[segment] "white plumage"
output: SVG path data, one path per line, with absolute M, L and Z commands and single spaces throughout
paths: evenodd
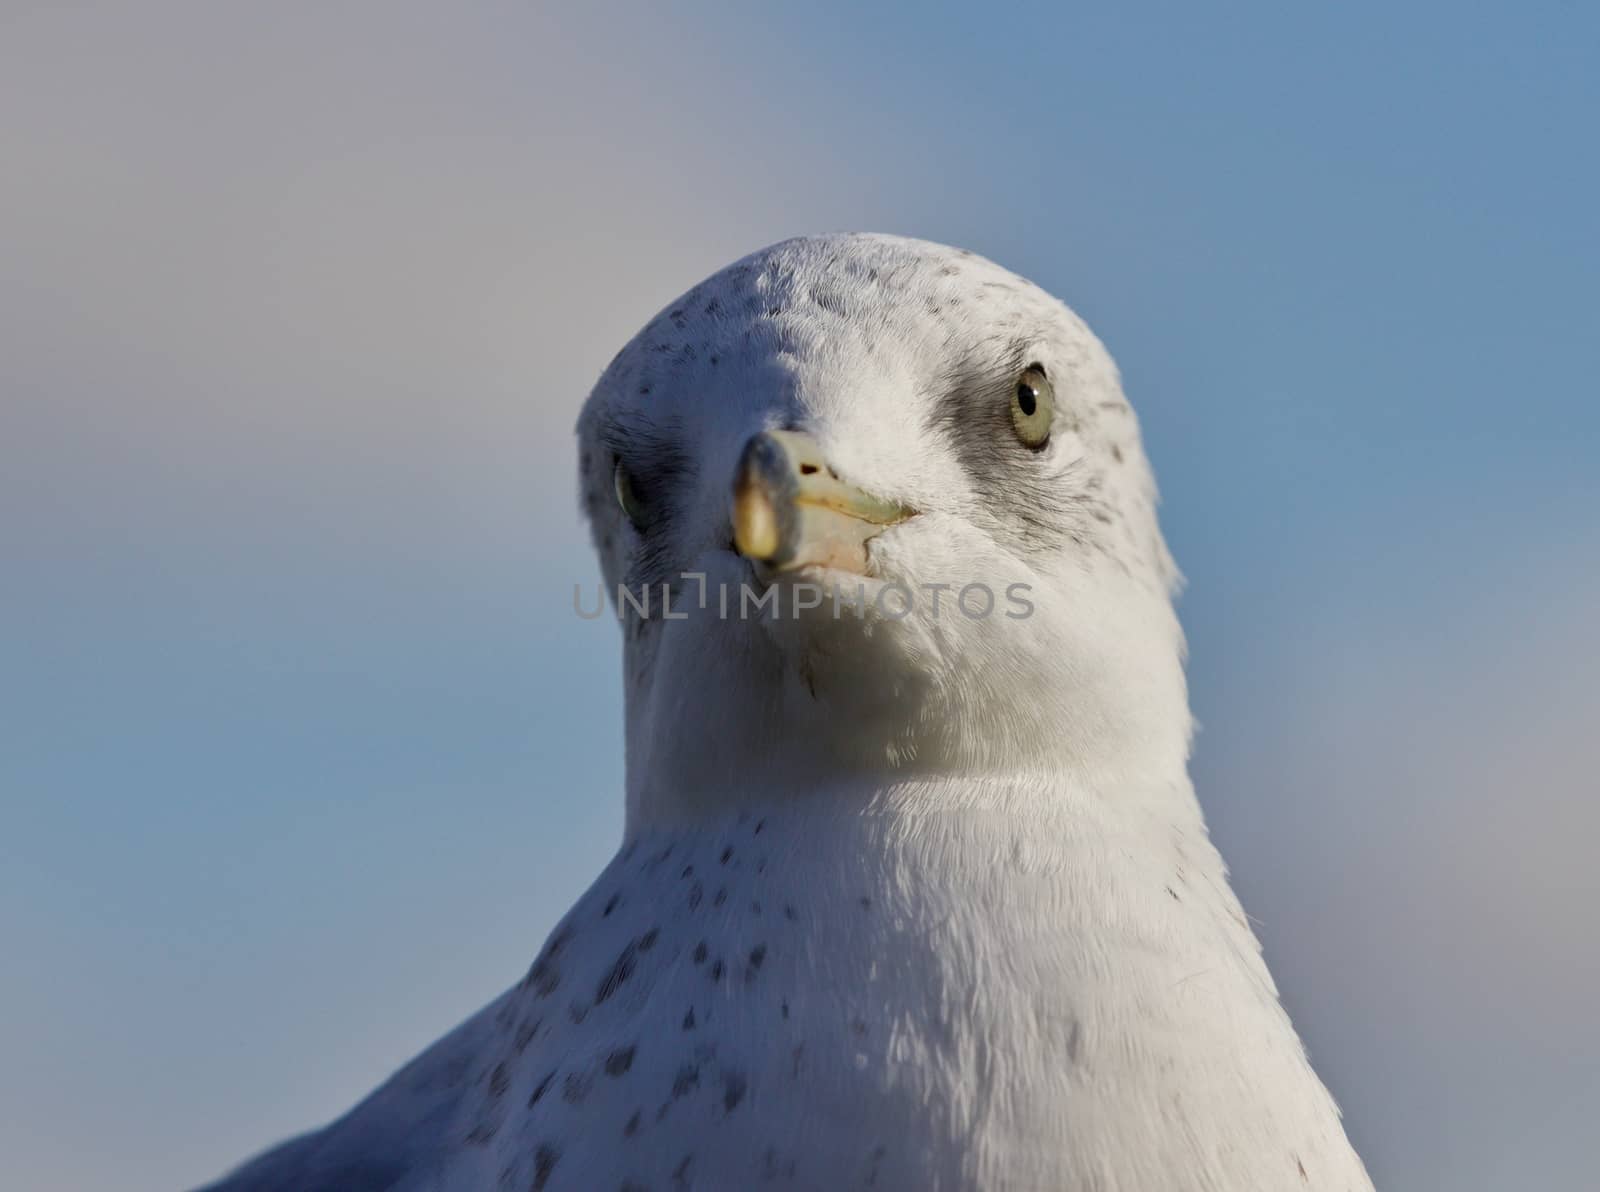
M 580 421 L 582 488 L 608 586 L 671 587 L 678 619 L 626 617 L 628 823 L 621 851 L 555 930 L 525 980 L 413 1061 L 345 1118 L 266 1154 L 216 1187 L 309 1192 L 446 1189 L 1038 1189 L 1125 1192 L 1372 1187 L 1283 1010 L 1185 775 L 1190 729 L 1170 562 L 1155 519 L 1155 488 L 1111 358 L 1075 315 L 1030 284 L 971 254 L 890 236 L 834 236 L 787 241 L 730 266 L 674 303 L 617 356 L 598 383 Z M 752 563 L 731 541 L 730 488 L 756 436 L 776 430 L 815 448 L 838 487 L 915 514 L 871 529 L 862 574 Z M 863 584 L 867 612 L 792 611 L 801 584 Z M 1032 615 L 971 615 L 951 603 L 967 585 L 1025 593 Z M 740 585 L 779 590 L 783 615 L 738 616 Z M 872 604 L 893 583 L 916 597 L 904 617 Z M 1019 396 L 1017 377 L 1032 366 L 1052 392 Z M 1052 396 L 1048 442 L 1028 439 Z

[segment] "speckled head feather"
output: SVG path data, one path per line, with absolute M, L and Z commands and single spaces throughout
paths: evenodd
M 729 1189 L 1153 1192 L 1372 1188 L 1280 1003 L 1185 774 L 1190 726 L 1172 592 L 1177 577 L 1156 525 L 1154 484 L 1111 358 L 1078 318 L 1034 286 L 968 253 L 895 237 L 840 235 L 786 241 L 731 265 L 672 304 L 615 357 L 580 418 L 582 494 L 607 584 L 654 588 L 650 617 L 624 607 L 628 823 L 620 851 L 555 929 L 519 983 L 422 1054 L 346 1116 L 243 1167 L 219 1189 L 363 1192 L 678 1192 Z M 793 600 L 811 582 L 862 585 L 863 615 Z M 974 617 L 956 606 L 971 584 L 1026 603 Z M 784 603 L 741 617 L 742 586 Z M 917 597 L 906 611 L 874 602 L 898 585 Z

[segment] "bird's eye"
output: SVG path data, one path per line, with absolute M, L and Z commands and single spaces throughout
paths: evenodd
M 642 529 L 646 522 L 646 509 L 630 473 L 620 458 L 615 465 L 613 475 L 613 486 L 618 505 L 636 528 Z
M 1034 364 L 1027 367 L 1020 375 L 1013 390 L 1010 408 L 1013 428 L 1020 442 L 1032 450 L 1040 450 L 1048 443 L 1055 410 L 1053 387 L 1041 365 Z

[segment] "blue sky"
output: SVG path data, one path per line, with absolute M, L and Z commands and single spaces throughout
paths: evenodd
M 571 426 L 584 392 L 615 349 L 671 297 L 730 259 L 787 234 L 844 227 L 901 232 L 972 247 L 1054 290 L 1082 312 L 1118 356 L 1163 485 L 1167 535 L 1184 570 L 1201 796 L 1299 1024 L 1384 1188 L 1574 1186 L 1590 1168 L 1579 1137 L 1600 1111 L 1600 946 L 1592 924 L 1600 641 L 1600 392 L 1597 15 L 1584 5 L 879 6 L 607 8 L 563 15 L 502 5 L 285 7 L 10 5 L 0 20 L 0 615 L 0 1173 L 8 1187 L 165 1189 L 192 1184 L 276 1137 L 327 1118 L 516 977 L 621 831 L 618 648 L 614 627 L 571 616 L 571 584 L 594 578 L 575 509 Z

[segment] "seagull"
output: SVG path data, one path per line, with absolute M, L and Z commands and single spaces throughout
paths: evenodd
M 595 385 L 578 422 L 581 501 L 624 640 L 626 825 L 619 851 L 555 928 L 520 982 L 407 1064 L 343 1118 L 267 1152 L 212 1186 L 218 1192 L 667 1192 L 762 1189 L 1114 1192 L 1372 1189 L 1281 1002 L 1186 774 L 1192 732 L 1174 596 L 1180 578 L 1158 527 L 1156 486 L 1114 361 L 1082 320 L 1040 288 L 970 252 L 887 235 L 838 234 L 787 240 L 731 264 L 672 303 L 619 352 Z

